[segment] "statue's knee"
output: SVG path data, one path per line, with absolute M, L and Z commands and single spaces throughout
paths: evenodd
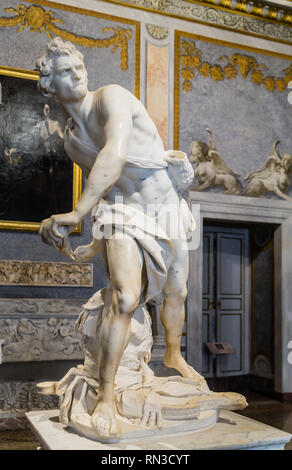
M 118 309 L 118 313 L 121 314 L 127 314 L 131 315 L 135 311 L 139 304 L 139 296 L 138 296 L 132 291 L 122 289 L 119 289 L 115 290 L 114 295 L 116 301 L 116 305 Z
M 187 287 L 185 286 L 180 287 L 182 288 L 178 288 L 170 290 L 165 290 L 164 293 L 164 297 L 167 302 L 172 303 L 184 303 L 185 299 L 186 301 L 187 293 Z

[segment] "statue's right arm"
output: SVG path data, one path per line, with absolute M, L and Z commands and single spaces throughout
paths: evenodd
M 104 137 L 104 145 L 98 154 L 95 162 L 88 176 L 87 183 L 82 195 L 75 209 L 80 222 L 92 208 L 96 204 L 109 192 L 119 178 L 126 160 L 127 149 L 129 140 L 132 132 L 132 117 L 131 104 L 129 96 L 121 87 L 114 85 L 105 88 L 101 96 L 99 104 L 99 115 L 100 123 L 103 129 Z
M 92 209 L 110 190 L 119 178 L 126 160 L 127 149 L 129 140 L 132 132 L 132 117 L 131 102 L 128 93 L 122 88 L 116 85 L 110 85 L 104 89 L 100 99 L 97 111 L 97 118 L 99 122 L 99 127 L 103 128 L 103 146 L 98 154 L 90 172 L 87 177 L 85 188 L 77 204 L 71 213 L 53 215 L 48 221 L 52 219 L 52 232 L 57 237 L 61 237 L 57 227 L 61 225 L 74 227 L 79 224 Z
M 128 144 L 132 131 L 132 112 L 130 96 L 124 89 L 116 85 L 110 85 L 103 90 L 96 112 L 99 127 L 103 129 L 103 146 L 98 154 L 90 172 L 88 175 L 85 188 L 75 208 L 69 213 L 54 215 L 42 222 L 39 232 L 44 241 L 48 240 L 59 247 L 63 245 L 64 241 L 64 237 L 58 230 L 59 226 L 68 226 L 68 233 L 71 233 L 74 229 L 85 217 L 92 209 L 110 190 L 119 178 L 126 160 Z

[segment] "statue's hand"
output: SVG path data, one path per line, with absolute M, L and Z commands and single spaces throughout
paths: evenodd
M 181 160 L 183 160 L 186 156 L 186 154 L 184 152 L 175 150 L 169 150 L 165 152 L 164 156 L 164 160 L 175 166 L 177 166 L 181 164 Z
M 158 394 L 153 391 L 148 395 L 145 401 L 143 411 L 143 416 L 141 422 L 142 425 L 153 428 L 157 426 L 158 428 L 162 428 L 162 416 L 161 407 Z
M 39 232 L 43 242 L 53 247 L 67 256 L 75 260 L 68 238 L 69 233 L 71 233 L 79 222 L 79 220 L 75 212 L 73 211 L 66 214 L 60 214 L 54 215 L 49 218 L 42 221 L 40 225 Z
M 95 256 L 100 250 L 100 245 L 98 241 L 94 239 L 93 242 L 87 245 L 82 245 L 77 247 L 74 252 L 74 257 L 77 262 L 83 262 L 88 260 Z

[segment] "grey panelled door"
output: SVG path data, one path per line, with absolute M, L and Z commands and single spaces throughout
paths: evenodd
M 209 354 L 205 342 L 216 341 L 214 336 L 215 332 L 215 328 L 214 291 L 214 278 L 213 274 L 214 270 L 214 244 L 215 234 L 209 232 L 203 234 L 203 303 L 202 301 L 203 311 L 202 331 L 203 339 L 203 346 L 202 371 L 204 375 L 208 376 L 213 375 L 213 357 Z
M 235 354 L 212 356 L 203 345 L 203 372 L 208 376 L 214 375 L 219 376 L 240 375 L 248 372 L 249 366 L 249 313 L 250 293 L 249 284 L 250 280 L 249 273 L 249 244 L 248 229 L 227 228 L 219 227 L 205 227 L 204 232 L 203 297 L 203 342 L 228 342 L 236 350 Z

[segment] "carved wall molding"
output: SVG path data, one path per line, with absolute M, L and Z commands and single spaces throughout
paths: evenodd
M 257 171 L 251 173 L 244 178 L 247 182 L 246 195 L 254 197 L 265 197 L 266 192 L 274 193 L 281 198 L 292 202 L 292 198 L 285 193 L 291 185 L 292 161 L 292 154 L 285 153 L 282 157 L 277 149 L 277 146 L 280 141 L 276 140 L 273 145 L 272 154 L 268 156 L 264 165 L 264 166 Z
M 0 299 L 0 328 L 1 362 L 20 362 L 50 360 L 79 359 L 83 359 L 83 355 L 80 340 L 80 334 L 76 334 L 74 330 L 74 324 L 85 300 L 47 299 Z
M 5 8 L 4 11 L 14 16 L 0 17 L 0 27 L 17 27 L 17 31 L 20 32 L 25 28 L 29 28 L 30 31 L 39 33 L 42 32 L 46 33 L 49 38 L 53 38 L 53 36 L 58 36 L 65 40 L 87 47 L 108 48 L 112 48 L 112 52 L 116 52 L 120 48 L 120 67 L 123 71 L 128 69 L 128 42 L 132 36 L 132 30 L 129 28 L 121 28 L 120 26 L 110 27 L 105 27 L 102 33 L 112 33 L 108 37 L 96 39 L 84 36 L 80 36 L 64 29 L 57 25 L 66 23 L 60 18 L 56 18 L 53 12 L 45 9 L 41 6 L 33 5 L 27 6 L 18 4 L 16 8 Z
M 77 359 L 83 359 L 80 343 L 80 336 L 74 333 L 74 327 L 75 319 L 59 319 L 52 317 L 49 319 L 31 319 L 27 318 L 17 319 L 0 319 L 0 335 L 2 339 L 2 362 L 22 362 L 52 360 Z
M 151 24 L 147 24 L 146 27 L 149 34 L 155 39 L 164 39 L 168 36 L 169 32 L 167 28 L 165 28 L 155 25 Z
M 71 287 L 75 286 L 82 287 L 93 287 L 93 265 L 91 264 L 80 263 L 50 262 L 30 261 L 8 260 L 0 260 L 0 285 L 14 285 L 37 286 L 52 286 Z
M 194 174 L 197 181 L 196 185 L 189 187 L 189 190 L 201 191 L 211 187 L 220 186 L 224 188 L 224 194 L 230 194 L 239 195 L 242 193 L 242 189 L 240 181 L 238 178 L 239 175 L 229 168 L 226 163 L 217 150 L 213 133 L 211 129 L 207 128 L 206 130 L 209 134 L 210 138 L 209 144 L 199 141 L 192 141 L 190 147 L 190 153 L 189 157 L 194 169 Z
M 6 317 L 11 318 L 12 316 L 16 318 L 22 318 L 24 315 L 28 318 L 33 318 L 40 316 L 43 318 L 59 315 L 66 317 L 69 315 L 75 318 L 79 313 L 83 304 L 87 302 L 88 298 L 80 299 L 57 299 L 53 298 L 43 299 L 20 299 L 0 298 L 0 318 Z
M 292 4 L 291 9 L 283 6 L 268 5 L 258 1 L 240 0 L 131 0 L 105 0 L 111 3 L 116 3 L 158 13 L 165 15 L 216 26 L 226 29 L 239 31 L 245 34 L 274 39 L 276 41 L 292 43 Z
M 194 40 L 187 40 L 180 38 L 180 51 L 179 58 L 181 66 L 182 89 L 187 92 L 192 90 L 192 84 L 191 80 L 195 77 L 195 73 L 214 81 L 231 80 L 240 75 L 244 79 L 249 79 L 254 83 L 258 85 L 264 85 L 268 91 L 273 92 L 275 91 L 282 92 L 286 90 L 288 84 L 292 79 L 292 62 L 288 68 L 286 68 L 280 71 L 278 76 L 269 75 L 268 68 L 264 63 L 259 64 L 255 58 L 248 54 L 244 54 L 234 53 L 229 57 L 225 55 L 218 58 L 217 63 L 212 64 L 202 57 L 201 51 L 197 48 Z
M 54 396 L 47 396 L 39 394 L 35 382 L 22 382 L 13 381 L 9 382 L 0 382 L 0 419 L 4 418 L 22 416 L 26 412 L 37 409 L 53 409 L 58 407 L 58 398 Z

